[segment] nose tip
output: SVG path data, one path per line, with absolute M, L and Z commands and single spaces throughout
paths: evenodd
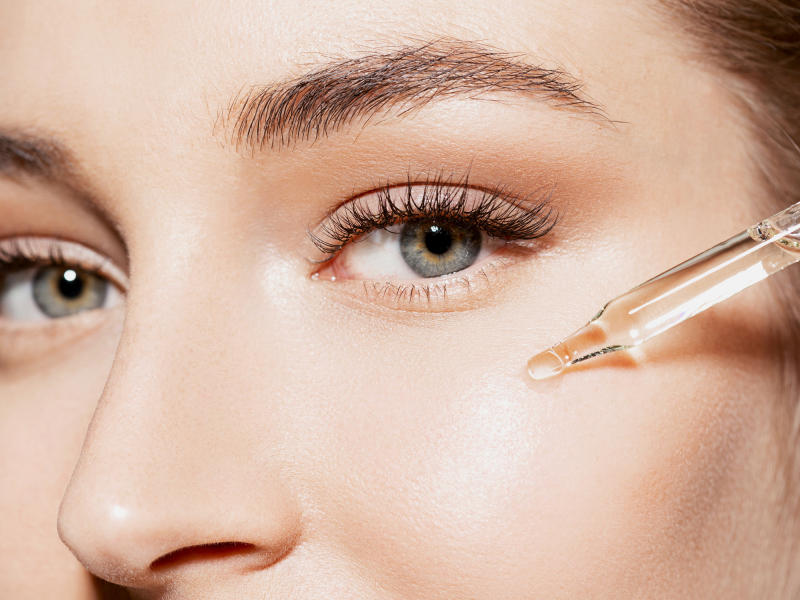
M 137 527 L 130 507 L 113 502 L 93 501 L 92 506 L 68 491 L 61 503 L 58 520 L 58 531 L 60 538 L 86 568 L 101 579 L 122 585 L 137 585 L 143 582 L 151 564 L 151 552 L 158 552 L 161 545 Z
M 126 302 L 126 321 L 112 369 L 85 437 L 83 448 L 60 506 L 58 526 L 61 538 L 82 564 L 99 578 L 119 585 L 156 590 L 182 580 L 190 587 L 202 578 L 267 568 L 288 554 L 300 539 L 303 513 L 295 457 L 287 449 L 282 407 L 282 380 L 275 377 L 272 364 L 244 368 L 242 357 L 260 350 L 267 336 L 261 331 L 250 335 L 236 318 L 231 321 L 227 294 L 207 296 L 207 284 L 227 275 L 227 266 L 221 271 L 212 268 L 192 278 L 160 268 L 139 277 L 148 284 L 130 292 Z M 146 290 L 163 289 L 165 294 L 151 294 Z
M 219 510 L 208 510 L 209 502 L 179 505 L 171 504 L 178 509 L 170 512 L 168 505 L 139 507 L 122 502 L 83 497 L 68 489 L 61 506 L 58 523 L 59 534 L 62 540 L 88 570 L 101 579 L 124 586 L 148 589 L 162 586 L 165 582 L 201 572 L 207 575 L 213 571 L 217 577 L 268 568 L 288 555 L 295 546 L 300 536 L 299 518 L 291 511 L 282 511 L 282 515 L 237 511 L 232 503 L 222 503 Z

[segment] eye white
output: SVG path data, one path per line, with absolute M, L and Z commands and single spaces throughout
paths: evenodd
M 5 278 L 3 287 L 0 291 L 0 315 L 10 320 L 31 322 L 48 320 L 48 318 L 39 308 L 34 300 L 33 291 L 33 282 L 37 269 L 27 269 L 22 271 L 9 274 Z
M 388 228 L 376 230 L 360 238 L 353 241 L 344 248 L 340 256 L 341 265 L 349 277 L 357 279 L 375 279 L 379 280 L 402 279 L 414 279 L 418 277 L 403 259 L 400 249 L 400 226 L 393 226 Z

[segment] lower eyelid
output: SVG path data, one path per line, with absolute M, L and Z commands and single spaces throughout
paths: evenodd
M 426 280 L 409 281 L 337 280 L 325 286 L 329 298 L 367 311 L 391 309 L 415 313 L 438 313 L 459 312 L 481 308 L 498 301 L 502 295 L 517 283 L 515 278 L 503 272 L 531 257 L 536 250 L 509 242 L 500 252 L 458 274 Z
M 11 321 L 0 317 L 0 369 L 44 358 L 56 352 L 67 349 L 74 350 L 74 344 L 106 327 L 115 326 L 120 330 L 124 315 L 124 305 L 104 310 L 85 311 L 69 317 L 38 322 L 21 322 Z

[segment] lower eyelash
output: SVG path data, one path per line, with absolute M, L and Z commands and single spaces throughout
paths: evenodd
M 377 282 L 364 282 L 365 289 L 377 299 L 393 299 L 399 302 L 406 300 L 410 303 L 416 301 L 428 301 L 441 299 L 446 301 L 448 289 L 457 284 L 465 288 L 469 291 L 471 287 L 468 277 L 461 277 L 434 284 L 396 284 L 389 282 L 381 284 Z
M 463 275 L 456 275 L 427 283 L 360 281 L 367 300 L 371 302 L 404 306 L 417 306 L 423 309 L 428 308 L 435 309 L 443 307 L 448 303 L 447 308 L 457 310 L 458 306 L 450 306 L 449 302 L 454 293 L 462 298 L 466 298 L 461 293 L 468 294 L 477 291 L 486 291 L 493 283 L 493 275 L 499 269 L 515 261 L 507 256 L 500 256 L 478 269 Z

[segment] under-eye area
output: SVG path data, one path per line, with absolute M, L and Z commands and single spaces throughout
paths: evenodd
M 322 290 L 332 302 L 338 302 L 366 313 L 380 314 L 387 319 L 391 316 L 382 309 L 394 309 L 406 312 L 441 313 L 459 312 L 496 306 L 519 281 L 518 275 L 525 274 L 526 270 L 517 271 L 514 267 L 529 259 L 534 259 L 539 251 L 534 242 L 528 244 L 510 244 L 496 253 L 493 257 L 458 273 L 434 278 L 422 278 L 415 280 L 379 280 L 337 279 L 333 276 L 321 276 L 317 273 L 312 275 L 312 281 L 320 282 Z
M 503 270 L 535 252 L 523 247 L 508 252 L 501 250 L 490 260 L 481 261 L 479 265 L 462 270 L 458 273 L 416 281 L 402 280 L 340 280 L 341 285 L 357 291 L 363 291 L 363 296 L 369 301 L 390 306 L 425 310 L 432 309 L 437 311 L 460 310 L 485 303 L 496 285 L 503 276 Z
M 557 215 L 551 204 L 554 187 L 549 187 L 524 195 L 502 188 L 490 189 L 472 186 L 467 180 L 455 183 L 441 178 L 434 181 L 415 182 L 410 179 L 405 185 L 388 185 L 350 200 L 335 210 L 309 235 L 319 251 L 328 258 L 317 264 L 311 279 L 332 282 L 360 282 L 368 297 L 375 300 L 408 301 L 422 300 L 427 304 L 483 287 L 499 274 L 500 270 L 523 256 L 531 256 L 531 242 L 548 234 L 557 223 Z

